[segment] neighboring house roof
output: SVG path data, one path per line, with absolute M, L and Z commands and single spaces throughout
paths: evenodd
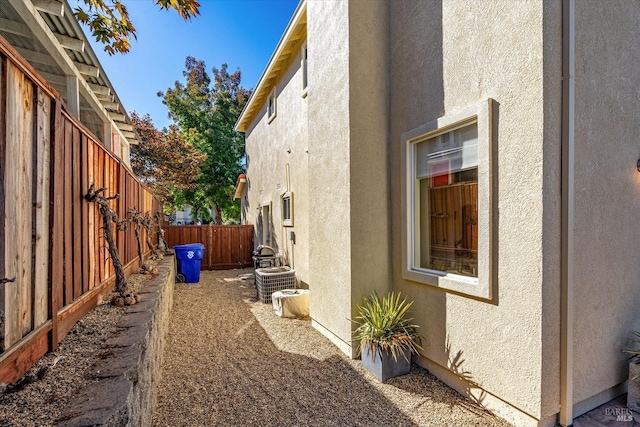
M 275 50 L 271 57 L 241 115 L 235 125 L 235 129 L 240 132 L 245 132 L 253 121 L 259 111 L 268 97 L 270 90 L 280 74 L 286 71 L 284 67 L 286 62 L 294 51 L 296 45 L 306 34 L 306 17 L 307 5 L 306 0 L 301 0 Z
M 81 121 L 92 130 L 100 128 L 103 122 L 111 123 L 115 131 L 130 144 L 137 144 L 139 139 L 128 116 L 81 27 L 73 15 L 73 11 L 66 0 L 8 0 L 0 2 L 0 34 L 7 39 L 16 50 L 57 90 L 62 94 L 67 94 L 67 76 L 77 77 L 80 95 Z M 68 101 L 67 95 L 62 97 Z

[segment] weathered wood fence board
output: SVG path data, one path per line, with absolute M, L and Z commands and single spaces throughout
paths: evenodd
M 252 255 L 253 251 L 253 225 L 204 225 L 202 226 L 164 226 L 166 243 L 171 247 L 175 245 L 195 243 L 201 243 L 205 246 L 204 257 L 201 263 L 201 270 L 213 270 L 248 267 L 253 265 Z
M 108 187 L 107 195 L 118 193 L 122 196 L 110 203 L 120 218 L 125 218 L 130 207 L 152 214 L 161 207 L 151 194 L 115 156 L 99 143 L 97 138 L 67 111 L 59 94 L 0 36 L 0 278 L 16 279 L 0 286 L 0 383 L 13 383 L 49 350 L 55 349 L 74 324 L 113 289 L 114 273 L 102 235 L 102 222 L 97 205 L 85 201 L 83 196 L 92 182 L 98 187 Z M 116 240 L 127 275 L 140 266 L 133 229 L 117 232 Z
M 58 327 L 58 316 L 54 315 L 63 304 L 63 294 L 64 268 L 58 257 L 54 260 L 52 255 L 50 259 L 49 297 L 48 314 L 52 318 L 51 331 L 49 338 L 50 348 L 54 350 L 61 339 Z M 51 211 L 50 217 L 52 222 L 51 227 L 51 237 L 50 254 L 62 254 L 64 249 L 64 209 L 63 182 L 59 178 L 50 182 L 52 203 L 50 207 Z M 53 144 L 51 150 L 52 177 L 54 175 L 53 171 L 61 171 L 64 167 L 64 123 L 62 117 L 62 107 L 60 102 L 55 102 L 55 108 L 51 108 L 54 113 L 52 119 L 52 138 Z
M 7 62 L 5 58 L 0 56 L 0 178 L 5 176 L 7 154 L 6 149 L 6 83 L 7 78 L 6 67 Z M 5 255 L 5 245 L 0 243 L 0 280 L 6 276 Z M 0 317 L 4 318 L 6 316 L 5 309 L 5 295 L 6 285 L 0 282 Z M 6 186 L 5 179 L 0 179 L 0 211 L 6 214 L 5 201 L 5 188 Z M 0 350 L 4 349 L 5 322 L 0 322 Z M 5 228 L 5 221 L 0 218 L 0 242 L 5 242 L 6 235 Z
M 29 79 L 12 63 L 8 63 L 6 67 L 7 78 L 6 93 L 6 156 L 9 163 L 6 168 L 5 199 L 6 242 L 5 247 L 5 275 L 16 280 L 5 287 L 5 332 L 3 349 L 8 348 L 32 330 L 32 309 L 33 285 L 31 280 L 32 262 L 31 252 L 32 248 L 31 234 L 32 230 L 32 197 L 33 124 L 34 116 L 33 95 L 33 86 Z M 14 104 L 21 108 L 9 108 Z
M 35 202 L 34 206 L 36 210 L 33 234 L 35 238 L 35 263 L 33 281 L 35 286 L 34 319 L 34 328 L 38 328 L 45 323 L 48 317 L 48 287 L 50 230 L 49 223 L 49 213 L 50 195 L 49 191 L 50 181 L 50 151 L 47 147 L 50 147 L 51 121 L 51 99 L 39 90 L 37 106 L 37 130 L 36 149 L 37 163 L 34 163 L 35 167 L 34 178 Z
M 63 142 L 63 154 L 64 158 L 63 165 L 63 169 L 54 171 L 54 181 L 62 180 L 64 196 L 63 207 L 72 207 L 72 160 L 71 155 L 72 133 L 72 128 L 67 120 L 63 120 L 64 135 Z M 73 290 L 72 239 L 67 238 L 67 236 L 72 236 L 72 216 L 69 211 L 64 217 L 64 231 L 63 236 L 64 240 L 64 250 L 62 254 L 62 259 L 64 267 L 63 305 L 67 305 L 72 299 Z
M 477 234 L 477 216 L 473 213 L 477 211 L 477 183 L 460 183 L 451 185 L 433 188 L 430 189 L 429 203 L 430 209 L 430 240 L 432 252 L 442 262 L 453 262 L 465 253 L 469 256 L 475 256 L 478 247 Z

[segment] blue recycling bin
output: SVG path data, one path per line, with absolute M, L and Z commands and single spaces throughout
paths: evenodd
M 173 248 L 176 254 L 178 274 L 183 275 L 186 283 L 198 283 L 200 278 L 201 261 L 204 254 L 204 245 L 199 243 L 195 243 L 193 244 L 175 245 Z

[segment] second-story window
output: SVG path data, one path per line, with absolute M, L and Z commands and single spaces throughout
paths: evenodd
M 301 51 L 301 62 L 302 84 L 303 93 L 302 95 L 304 98 L 307 94 L 308 80 L 307 56 L 307 43 L 306 41 L 302 44 Z
M 267 108 L 268 122 L 271 122 L 276 116 L 277 111 L 276 98 L 276 87 L 274 86 L 271 91 L 268 98 L 267 103 Z

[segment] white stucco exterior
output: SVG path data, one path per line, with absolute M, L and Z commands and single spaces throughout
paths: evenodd
M 629 344 L 624 338 L 631 335 L 631 331 L 640 329 L 639 305 L 640 261 L 638 220 L 640 212 L 640 174 L 634 166 L 639 156 L 640 115 L 639 68 L 640 51 L 639 34 L 633 29 L 640 25 L 640 5 L 627 1 L 613 6 L 594 1 L 576 2 L 576 133 L 575 162 L 575 295 L 574 344 L 574 403 L 588 402 L 593 395 L 616 386 L 628 378 L 626 356 L 619 350 Z
M 563 54 L 563 11 L 561 2 L 459 1 L 309 1 L 301 3 L 237 127 L 246 134 L 248 188 L 243 200 L 244 220 L 257 226 L 256 242 L 261 242 L 260 206 L 271 201 L 274 244 L 297 270 L 299 281 L 310 289 L 310 312 L 313 324 L 346 353 L 356 357 L 350 343 L 356 304 L 373 291 L 399 290 L 415 301 L 413 314 L 422 331 L 424 351 L 416 361 L 452 386 L 517 425 L 555 425 L 561 411 L 561 391 L 570 385 L 574 417 L 624 392 L 626 365 L 621 349 L 632 330 L 640 328 L 638 312 L 640 264 L 635 242 L 640 241 L 640 175 L 634 166 L 640 153 L 634 140 L 640 134 L 638 80 L 640 5 L 633 3 L 576 2 L 576 33 L 575 176 L 575 193 L 562 183 L 563 116 Z M 490 105 L 486 113 L 473 114 L 480 130 L 479 177 L 480 268 L 477 283 L 489 286 L 487 291 L 470 292 L 442 278 L 440 287 L 426 284 L 407 273 L 403 252 L 408 247 L 406 181 L 407 136 L 463 115 L 481 105 Z M 568 306 L 561 293 L 568 286 L 561 267 L 569 262 L 574 272 L 571 290 L 573 338 L 564 351 L 561 314 Z M 285 191 L 287 163 L 294 200 L 294 227 L 283 227 L 278 197 Z M 308 88 L 302 95 L 299 47 L 304 42 L 308 50 Z M 567 233 L 562 224 L 564 199 L 575 203 L 574 227 Z M 267 94 L 276 86 L 278 115 L 270 122 L 267 116 Z M 575 249 L 569 261 L 562 245 L 565 234 L 571 236 Z M 571 373 L 561 376 L 561 361 L 570 355 Z M 295 231 L 295 244 L 287 238 L 289 229 Z
M 305 36 L 292 43 L 291 53 L 285 61 L 284 68 L 274 83 L 277 100 L 275 118 L 269 120 L 266 103 L 261 106 L 258 114 L 260 119 L 253 122 L 246 132 L 247 138 L 246 150 L 247 158 L 247 169 L 252 171 L 247 177 L 246 189 L 242 201 L 243 223 L 256 224 L 255 245 L 263 244 L 262 209 L 264 205 L 270 206 L 271 220 L 271 229 L 269 245 L 282 255 L 285 262 L 295 269 L 299 285 L 306 287 L 310 281 L 309 276 L 309 184 L 308 163 L 309 159 L 307 114 L 308 100 L 302 88 L 301 49 L 306 40 Z M 287 192 L 293 193 L 293 225 L 284 227 L 282 217 L 282 195 Z

